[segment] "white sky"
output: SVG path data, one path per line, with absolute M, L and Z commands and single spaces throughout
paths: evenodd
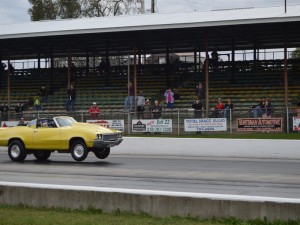
M 280 6 L 284 7 L 285 0 L 156 0 L 156 11 L 160 13 L 181 12 L 197 11 L 216 10 L 232 8 L 259 7 L 276 6 Z M 30 17 L 27 12 L 30 7 L 28 0 L 0 0 L 0 24 L 9 24 L 21 22 L 30 21 Z M 286 0 L 287 4 L 290 5 L 300 4 L 300 0 Z M 145 0 L 146 10 L 150 8 L 151 0 Z

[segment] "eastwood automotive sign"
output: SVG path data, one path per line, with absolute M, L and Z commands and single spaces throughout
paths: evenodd
M 237 131 L 282 131 L 282 118 L 238 118 L 237 121 Z
M 225 118 L 204 118 L 202 119 L 185 119 L 184 122 L 184 130 L 187 131 L 226 131 L 227 129 L 227 119 Z
M 135 132 L 172 132 L 172 120 L 170 119 L 151 119 L 149 120 L 132 120 L 132 131 Z
M 95 124 L 103 126 L 108 128 L 117 130 L 122 131 L 124 131 L 124 120 L 88 120 L 85 122 L 90 123 L 95 123 Z

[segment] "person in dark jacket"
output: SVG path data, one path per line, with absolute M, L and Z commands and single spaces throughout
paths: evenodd
M 194 117 L 197 118 L 201 118 L 202 116 L 202 104 L 198 97 L 197 96 L 195 100 L 192 104 L 192 108 L 194 109 Z
M 75 106 L 76 95 L 76 91 L 73 85 L 71 84 L 69 89 L 67 90 L 67 94 L 68 98 L 66 102 L 66 111 L 69 111 L 69 105 L 71 105 L 73 113 L 75 111 L 74 104 Z

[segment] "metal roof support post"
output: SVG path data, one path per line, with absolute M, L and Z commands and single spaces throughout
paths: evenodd
M 137 58 L 136 53 L 137 51 L 135 47 L 134 50 L 134 72 L 133 70 L 134 74 L 134 96 L 137 96 L 137 72 L 136 74 L 137 68 L 137 62 L 136 64 Z M 134 112 L 136 112 L 136 102 L 134 98 Z
M 170 74 L 169 75 L 170 71 L 170 62 L 169 47 L 169 41 L 167 41 L 166 56 L 166 74 L 167 84 L 167 88 L 171 87 L 170 86 L 169 76 Z
M 206 60 L 205 58 L 206 63 L 204 63 L 205 69 L 205 80 L 206 88 L 205 86 L 206 94 L 206 114 L 208 117 L 209 105 L 209 63 L 208 46 L 208 38 L 206 33 L 206 50 L 205 48 L 206 56 Z
M 284 96 L 285 102 L 285 108 L 289 107 L 288 106 L 288 79 L 287 62 L 287 42 L 286 37 L 285 35 L 284 51 L 284 84 L 285 98 Z
M 89 74 L 89 61 L 90 63 L 89 58 L 90 60 L 89 55 L 89 51 L 87 51 L 86 54 L 86 76 L 90 75 Z
M 0 74 L 0 90 L 2 86 L 2 76 L 3 78 L 5 67 L 4 69 L 2 62 L 3 64 L 2 60 L 2 56 L 1 51 L 0 49 L 0 65 L 1 69 Z
M 197 49 L 195 45 L 194 48 L 194 72 L 197 73 L 198 72 L 197 67 Z
M 55 68 L 54 63 L 54 58 L 52 48 L 51 50 L 50 57 L 51 57 L 50 61 L 51 65 L 50 72 L 50 91 L 52 92 L 54 89 L 53 77 L 54 75 L 54 66 Z
M 68 49 L 68 65 L 67 76 L 68 88 L 70 87 L 71 81 L 71 65 L 72 61 L 71 57 L 70 46 Z
M 232 41 L 232 53 L 231 68 L 231 81 L 234 82 L 235 82 L 235 69 L 236 71 L 235 64 L 235 40 L 233 36 Z
M 111 71 L 110 65 L 111 67 L 109 57 L 108 45 L 106 45 L 106 68 L 105 66 L 106 70 L 105 68 L 106 76 L 105 74 L 106 78 L 106 85 L 109 86 L 110 84 L 110 69 Z
M 9 109 L 10 107 L 10 77 L 11 73 L 10 68 L 10 59 L 8 56 L 8 62 L 7 69 L 8 67 L 7 72 L 7 102 Z

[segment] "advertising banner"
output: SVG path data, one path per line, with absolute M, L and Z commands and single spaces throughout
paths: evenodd
M 237 121 L 237 131 L 282 131 L 282 118 L 238 118 Z
M 227 119 L 225 118 L 203 118 L 199 119 L 185 119 L 184 122 L 184 130 L 187 131 L 227 131 Z
M 92 123 L 103 126 L 108 128 L 117 130 L 122 131 L 124 131 L 124 120 L 87 120 L 87 123 Z
M 148 119 L 146 120 L 132 120 L 132 132 L 172 132 L 172 119 Z
M 300 131 L 300 117 L 293 117 L 293 131 Z

